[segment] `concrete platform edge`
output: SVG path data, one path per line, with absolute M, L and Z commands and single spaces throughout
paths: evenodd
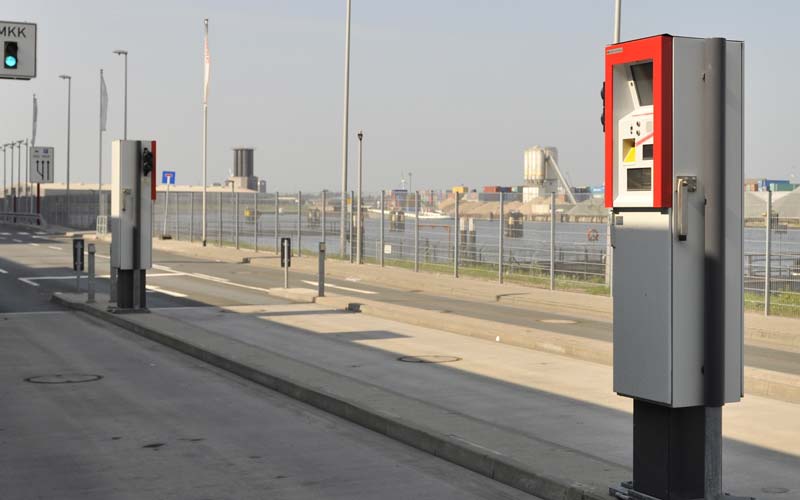
M 118 316 L 82 302 L 75 302 L 57 293 L 52 296 L 52 301 L 67 308 L 83 312 L 241 377 L 379 433 L 403 443 L 530 494 L 549 500 L 608 500 L 609 496 L 577 482 L 554 477 L 529 469 L 525 465 L 507 457 L 495 455 L 480 447 L 426 428 L 420 425 L 362 407 L 331 395 L 249 366 L 158 331 L 127 320 L 125 316 Z

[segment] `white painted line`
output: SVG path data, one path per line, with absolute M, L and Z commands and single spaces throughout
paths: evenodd
M 151 285 L 146 285 L 146 289 L 167 295 L 174 297 L 181 298 L 189 297 L 188 295 L 181 293 L 169 290 L 163 289 L 157 286 Z
M 22 240 L 16 239 L 12 239 L 13 242 L 18 243 L 22 243 Z
M 53 246 L 48 246 L 49 249 L 57 250 L 59 251 L 63 249 L 61 247 Z
M 29 285 L 37 287 L 40 285 L 37 283 L 36 283 L 28 278 L 18 278 L 18 280 Z
M 200 273 L 191 273 L 191 275 L 202 279 L 206 279 L 214 281 L 223 282 L 230 282 L 230 280 L 229 279 L 217 277 Z
M 374 295 L 378 293 L 373 291 L 363 290 L 326 283 L 325 286 L 327 288 L 331 288 L 358 293 L 370 295 Z M 318 286 L 317 282 L 305 280 L 302 280 L 302 282 L 314 286 Z
M 17 232 L 18 235 L 29 235 L 29 233 L 27 232 Z
M 96 253 L 96 257 L 106 259 L 110 259 L 110 256 L 105 255 Z
M 45 235 L 48 233 L 41 231 L 36 232 L 37 235 Z
M 11 236 L 11 233 L 7 232 L 0 232 L 0 235 L 5 236 Z
M 32 246 L 37 246 L 35 247 L 41 246 L 37 243 L 28 243 Z
M 4 270 L 5 269 L 0 269 L 0 274 L 8 274 L 8 271 Z

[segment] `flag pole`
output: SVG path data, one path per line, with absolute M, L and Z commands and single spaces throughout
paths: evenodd
M 100 88 L 99 97 L 100 101 L 99 112 L 99 155 L 98 178 L 98 217 L 104 214 L 102 203 L 102 148 L 103 126 L 103 69 L 100 69 Z
M 207 243 L 207 147 L 208 125 L 208 84 L 210 73 L 210 56 L 208 46 L 208 20 L 207 17 L 204 21 L 205 34 L 204 39 L 204 86 L 203 109 L 203 142 L 202 165 L 202 180 L 203 184 L 202 207 L 202 245 L 205 247 Z

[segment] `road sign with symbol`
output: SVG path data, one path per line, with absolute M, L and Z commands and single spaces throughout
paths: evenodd
M 33 183 L 54 183 L 54 147 L 37 147 L 31 148 L 29 179 Z
M 173 185 L 175 185 L 175 171 L 162 171 L 162 184 Z

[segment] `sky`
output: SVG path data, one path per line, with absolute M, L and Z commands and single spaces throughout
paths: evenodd
M 110 141 L 123 135 L 123 58 L 112 53 L 113 49 L 129 50 L 128 138 L 158 140 L 159 170 L 175 170 L 178 184 L 200 184 L 202 167 L 203 18 L 209 18 L 212 67 L 209 104 L 208 183 L 222 181 L 233 167 L 232 147 L 255 147 L 255 174 L 267 181 L 269 191 L 340 189 L 341 179 L 344 70 L 345 0 L 171 0 L 124 2 L 113 0 L 16 0 L 4 2 L 0 19 L 38 23 L 38 75 L 30 81 L 0 80 L 0 143 L 31 136 L 32 94 L 39 96 L 38 145 L 56 147 L 56 181 L 65 181 L 67 89 L 59 74 L 72 75 L 71 181 L 97 182 L 99 147 L 99 70 L 104 69 L 110 97 L 109 128 L 103 137 L 104 177 L 110 179 Z M 522 184 L 524 148 L 539 144 L 558 147 L 561 166 L 574 186 L 602 184 L 603 158 L 600 88 L 603 80 L 604 46 L 612 41 L 614 0 L 352 0 L 349 183 L 355 187 L 357 159 L 357 130 L 364 129 L 364 190 L 396 189 L 403 174 L 413 173 L 413 189 L 515 184 Z M 791 98 L 800 81 L 796 20 L 800 18 L 800 2 L 740 0 L 623 0 L 622 41 L 662 33 L 703 37 L 718 36 L 745 41 L 745 175 L 800 180 L 800 160 L 785 151 L 793 151 L 800 100 Z

